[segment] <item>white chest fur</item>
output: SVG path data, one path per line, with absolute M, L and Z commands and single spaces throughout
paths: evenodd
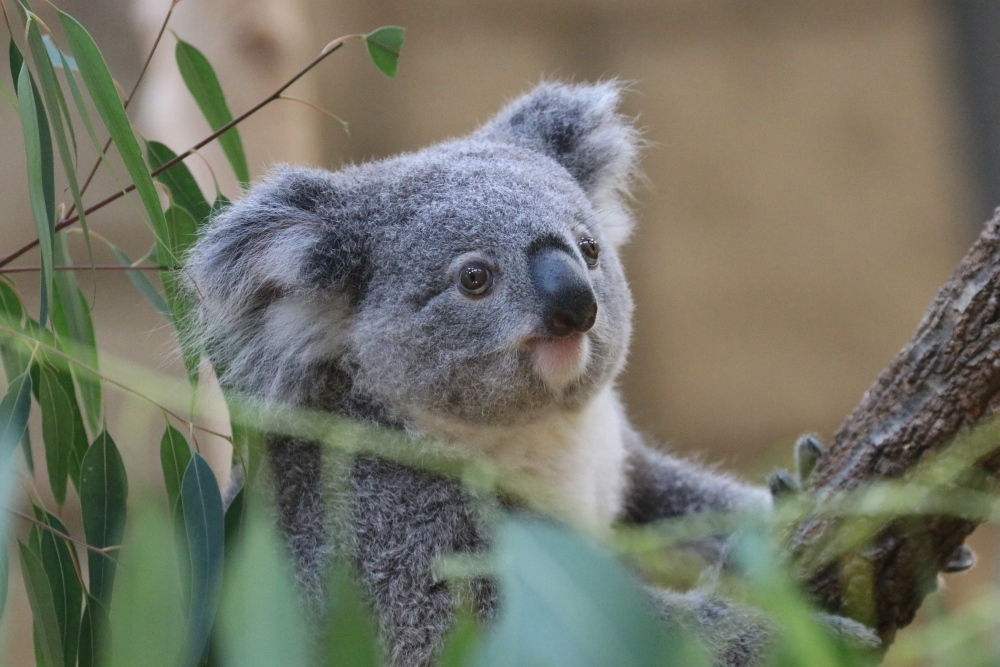
M 465 449 L 482 455 L 500 467 L 522 474 L 529 482 L 540 509 L 595 530 L 606 529 L 619 514 L 623 500 L 625 477 L 625 451 L 622 437 L 623 415 L 618 395 L 608 387 L 581 410 L 561 412 L 528 423 L 499 427 L 473 427 L 433 418 L 419 419 L 419 428 L 430 435 L 447 440 Z

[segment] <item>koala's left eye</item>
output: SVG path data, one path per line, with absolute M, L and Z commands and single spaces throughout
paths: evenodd
M 459 282 L 462 289 L 467 293 L 471 295 L 480 295 L 484 293 L 492 286 L 493 280 L 492 275 L 488 267 L 481 262 L 471 262 L 462 268 L 459 273 Z
M 593 268 L 597 265 L 600 249 L 598 243 L 593 238 L 585 236 L 579 240 L 579 247 L 588 266 Z

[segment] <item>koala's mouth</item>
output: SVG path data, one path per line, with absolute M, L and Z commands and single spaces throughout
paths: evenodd
M 575 333 L 562 337 L 545 337 L 539 336 L 530 338 L 525 343 L 532 356 L 534 370 L 549 388 L 555 391 L 562 391 L 569 384 L 580 377 L 584 371 L 590 356 L 590 341 L 586 333 Z

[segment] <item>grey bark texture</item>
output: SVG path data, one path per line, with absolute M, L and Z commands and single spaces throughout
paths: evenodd
M 843 499 L 846 493 L 873 482 L 910 481 L 917 465 L 954 449 L 954 439 L 992 417 L 1000 406 L 1000 208 L 929 306 L 913 337 L 879 376 L 838 430 L 808 481 L 807 490 L 815 494 L 818 509 L 792 529 L 786 550 L 804 581 L 806 589 L 829 611 L 850 616 L 875 628 L 887 645 L 899 629 L 910 623 L 926 595 L 934 589 L 938 572 L 944 569 L 953 552 L 985 517 L 944 515 L 939 505 L 934 508 L 915 506 L 912 513 L 881 524 L 868 523 L 874 537 L 841 553 L 829 548 L 852 517 L 830 518 L 821 509 Z M 993 440 L 973 451 L 963 473 L 949 481 L 942 495 L 995 490 L 996 473 L 1000 468 L 1000 440 Z

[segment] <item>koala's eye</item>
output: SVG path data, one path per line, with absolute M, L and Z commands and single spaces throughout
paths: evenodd
M 460 269 L 459 278 L 459 282 L 462 289 L 469 294 L 478 295 L 485 293 L 491 286 L 493 281 L 491 273 L 487 266 L 480 262 L 472 262 Z
M 588 266 L 593 267 L 597 265 L 600 249 L 598 243 L 592 237 L 582 237 L 579 241 L 579 247 L 583 255 Z

